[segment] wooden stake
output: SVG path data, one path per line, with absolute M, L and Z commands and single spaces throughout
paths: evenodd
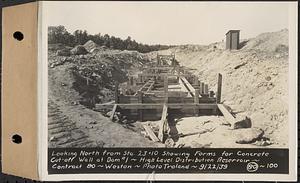
M 222 82 L 222 76 L 219 72 L 218 77 L 218 79 L 217 92 L 216 96 L 217 94 L 216 98 L 217 96 L 216 102 L 219 103 L 221 102 L 221 96 Z

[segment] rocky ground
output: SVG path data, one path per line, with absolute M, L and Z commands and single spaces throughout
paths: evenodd
M 229 51 L 224 49 L 224 42 L 214 43 L 206 46 L 196 45 L 186 45 L 175 47 L 169 50 L 159 51 L 160 54 L 176 53 L 176 58 L 181 65 L 194 69 L 194 73 L 212 89 L 216 92 L 217 74 L 223 74 L 222 102 L 231 108 L 231 113 L 237 117 L 248 116 L 252 122 L 252 128 L 231 130 L 222 116 L 181 117 L 174 120 L 176 125 L 171 127 L 176 133 L 177 138 L 168 138 L 166 144 L 153 143 L 143 130 L 143 125 L 149 124 L 153 131 L 157 131 L 158 122 L 137 122 L 128 124 L 112 122 L 102 114 L 93 110 L 94 103 L 111 102 L 114 98 L 113 93 L 116 81 L 121 83 L 127 80 L 128 74 L 133 74 L 156 57 L 158 52 L 143 54 L 132 51 L 111 50 L 107 48 L 97 46 L 93 42 L 89 42 L 84 45 L 73 48 L 69 48 L 62 45 L 49 45 L 49 139 L 50 147 L 80 147 L 84 146 L 91 147 L 182 147 L 260 147 L 264 146 L 271 147 L 288 147 L 288 29 L 272 33 L 265 33 L 251 39 L 243 40 L 241 49 Z
M 100 113 L 92 110 L 93 106 L 93 102 L 104 102 L 113 100 L 113 90 L 115 81 L 123 82 L 127 76 L 125 70 L 130 67 L 137 68 L 146 60 L 141 57 L 135 52 L 120 51 L 112 50 L 103 51 L 98 54 L 89 53 L 84 55 L 57 56 L 57 50 L 50 50 L 48 56 L 49 56 L 48 83 L 48 126 L 49 132 L 48 137 L 49 143 L 49 147 L 156 147 L 158 145 L 143 137 L 134 126 L 116 123 L 111 121 Z M 87 81 L 87 77 L 92 79 Z

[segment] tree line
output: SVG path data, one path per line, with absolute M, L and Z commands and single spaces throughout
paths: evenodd
M 88 34 L 86 30 L 82 31 L 83 30 L 77 30 L 72 34 L 67 31 L 65 27 L 60 25 L 61 26 L 49 26 L 48 29 L 48 43 L 51 44 L 55 44 L 60 43 L 73 47 L 77 45 L 82 45 L 86 43 L 87 41 L 91 40 L 93 41 L 100 46 L 105 46 L 112 49 L 127 50 L 135 50 L 142 53 L 146 53 L 148 52 L 161 50 L 170 48 L 172 46 L 166 45 L 159 45 L 161 44 L 154 45 L 150 45 L 139 43 L 134 40 L 129 36 L 124 41 L 123 39 L 105 34 L 103 35 L 99 33 L 99 34 L 92 35 Z

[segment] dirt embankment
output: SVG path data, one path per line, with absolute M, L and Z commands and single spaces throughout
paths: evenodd
M 216 91 L 217 75 L 220 72 L 223 76 L 222 101 L 227 105 L 231 107 L 234 115 L 246 115 L 251 118 L 253 126 L 263 129 L 266 137 L 270 139 L 274 143 L 273 146 L 285 147 L 288 146 L 288 53 L 288 30 L 286 29 L 277 32 L 265 33 L 251 39 L 245 40 L 241 44 L 243 47 L 238 50 L 229 51 L 224 49 L 224 42 L 216 43 L 207 46 L 189 45 L 181 46 L 167 50 L 158 52 L 162 54 L 176 53 L 176 58 L 181 65 L 196 69 L 195 74 L 199 76 L 200 80 L 209 84 L 209 87 Z M 147 55 L 154 57 L 157 52 L 154 52 Z
M 62 45 L 50 45 L 48 56 L 48 109 L 49 147 L 154 147 L 158 145 L 143 137 L 140 133 L 136 132 L 137 129 L 131 125 L 122 125 L 111 121 L 100 113 L 92 110 L 93 104 L 97 102 L 105 102 L 113 100 L 114 81 L 122 82 L 126 81 L 129 68 L 135 70 L 149 61 L 140 54 L 135 52 L 112 50 L 97 50 L 91 53 L 83 54 L 75 54 L 79 49 L 73 49 L 73 54 L 69 51 L 73 48 L 67 48 Z

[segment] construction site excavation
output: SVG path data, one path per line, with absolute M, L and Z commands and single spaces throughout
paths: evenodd
M 149 137 L 152 141 L 164 143 L 168 146 L 173 147 L 175 143 L 174 140 L 184 136 L 200 134 L 206 131 L 202 131 L 185 134 L 179 133 L 176 127 L 177 121 L 184 117 L 190 116 L 209 115 L 224 116 L 230 127 L 235 128 L 238 124 L 235 119 L 220 102 L 221 98 L 222 76 L 220 73 L 218 76 L 218 86 L 216 92 L 208 89 L 208 84 L 202 82 L 194 75 L 190 73 L 190 69 L 180 66 L 175 58 L 175 54 L 169 55 L 161 55 L 157 54 L 157 62 L 145 67 L 142 71 L 136 75 L 129 76 L 129 80 L 124 88 L 119 88 L 117 83 L 115 89 L 115 100 L 106 104 L 96 104 L 96 110 L 111 108 L 110 120 L 114 121 L 124 117 L 128 119 L 147 123 L 142 125 L 145 131 L 145 135 Z M 155 131 L 149 121 L 158 121 L 158 126 Z M 252 124 L 245 124 L 250 127 Z
M 59 31 L 66 31 L 61 27 L 49 27 L 48 64 L 49 93 L 48 102 L 48 135 L 49 147 L 156 147 L 179 148 L 239 148 L 284 147 L 288 145 L 287 105 L 284 101 L 287 96 L 286 92 L 288 47 L 287 29 L 276 32 L 262 34 L 254 38 L 244 40 L 240 40 L 239 30 L 230 30 L 225 34 L 226 42 L 222 41 L 205 46 L 199 45 L 188 45 L 151 47 L 140 44 L 140 51 L 110 48 L 105 45 L 100 45 L 95 42 L 105 38 L 97 35 L 88 37 L 80 44 L 69 46 L 54 40 Z M 128 38 L 123 44 L 138 44 Z M 275 43 L 274 38 L 279 38 Z

